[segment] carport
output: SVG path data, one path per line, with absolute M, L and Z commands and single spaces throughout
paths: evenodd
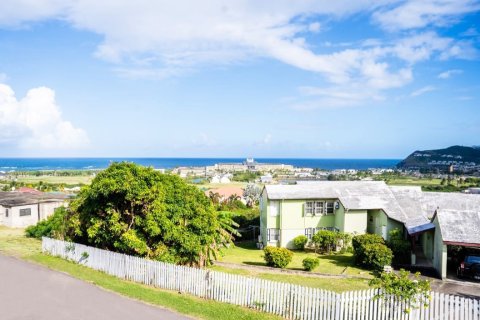
M 442 279 L 452 276 L 456 277 L 456 269 L 461 261 L 462 257 L 466 252 L 480 250 L 480 212 L 473 210 L 446 210 L 437 209 L 432 219 L 432 223 L 435 225 L 434 248 L 433 265 L 438 272 Z

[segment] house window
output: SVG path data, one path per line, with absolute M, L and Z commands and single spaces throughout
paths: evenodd
M 335 214 L 334 213 L 335 202 L 313 201 L 307 201 L 305 205 L 305 216 L 327 215 Z
M 270 216 L 278 216 L 279 214 L 279 202 L 277 201 L 271 201 L 269 205 L 270 212 Z
M 27 208 L 25 209 L 20 209 L 19 214 L 21 216 L 30 216 L 31 214 L 31 208 Z
M 305 236 L 310 240 L 311 240 L 313 235 L 314 235 L 315 231 L 315 228 L 305 228 Z
M 334 214 L 334 202 L 326 202 L 325 213 L 325 214 L 329 215 Z
M 267 229 L 267 241 L 270 242 L 275 242 L 280 240 L 280 234 L 279 229 L 275 228 L 269 228 L 271 229 Z
M 6 209 L 5 214 L 6 217 L 9 217 L 9 209 Z

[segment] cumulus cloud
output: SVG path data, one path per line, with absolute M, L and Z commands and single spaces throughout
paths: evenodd
M 0 25 L 26 25 L 30 22 L 50 18 L 57 18 L 67 22 L 79 29 L 91 31 L 102 36 L 104 40 L 98 45 L 95 56 L 115 64 L 114 70 L 123 77 L 160 79 L 177 76 L 192 72 L 206 65 L 227 65 L 257 58 L 270 58 L 307 71 L 321 74 L 330 86 L 326 88 L 332 98 L 342 99 L 336 92 L 363 86 L 366 95 L 359 90 L 359 96 L 376 97 L 384 90 L 400 87 L 413 80 L 413 68 L 415 64 L 435 56 L 441 59 L 477 57 L 476 50 L 470 41 L 438 36 L 435 32 L 420 32 L 416 29 L 428 26 L 437 26 L 452 22 L 463 14 L 479 10 L 478 2 L 471 0 L 441 0 L 400 2 L 396 0 L 367 0 L 326 2 L 315 0 L 292 1 L 288 0 L 214 0 L 201 2 L 192 0 L 167 1 L 139 0 L 135 2 L 128 0 L 3 0 L 0 4 Z M 381 27 L 390 30 L 414 30 L 405 35 L 401 33 L 390 43 L 376 39 L 367 39 L 362 46 L 354 43 L 331 46 L 338 49 L 324 52 L 312 46 L 305 34 L 309 32 L 322 32 L 323 23 L 337 19 L 341 19 L 360 12 L 372 15 L 372 20 Z M 351 105 L 350 98 L 343 103 Z
M 61 113 L 60 109 L 56 103 L 54 90 L 44 87 L 40 87 L 29 90 L 27 94 L 24 98 L 17 100 L 14 92 L 10 86 L 0 83 L 0 144 L 11 145 L 24 149 L 45 150 L 63 150 L 74 149 L 85 147 L 88 143 L 88 138 L 86 132 L 80 128 L 76 128 L 72 123 L 63 119 Z
M 411 0 L 405 2 L 398 6 L 390 7 L 376 11 L 373 15 L 373 20 L 381 25 L 385 29 L 393 31 L 398 30 L 421 28 L 428 26 L 444 26 L 449 25 L 456 21 L 458 17 L 464 14 L 480 10 L 480 4 L 475 0 L 435 0 L 425 1 Z
M 453 70 L 448 70 L 441 73 L 438 76 L 439 79 L 448 79 L 452 76 L 454 75 L 463 73 L 463 71 L 459 69 L 451 69 Z

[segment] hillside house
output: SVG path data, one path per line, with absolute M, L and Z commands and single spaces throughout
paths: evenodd
M 260 219 L 261 241 L 264 246 L 270 245 L 290 248 L 294 248 L 293 239 L 299 235 L 305 235 L 310 239 L 315 232 L 322 229 L 333 230 L 355 234 L 371 233 L 380 235 L 387 240 L 391 230 L 398 228 L 412 244 L 412 258 L 410 262 L 414 265 L 435 268 L 442 278 L 446 277 L 448 256 L 446 252 L 451 242 L 444 232 L 448 226 L 441 222 L 454 218 L 466 224 L 470 223 L 471 218 L 466 212 L 480 214 L 480 197 L 476 195 L 449 193 L 421 192 L 420 187 L 393 187 L 377 181 L 324 181 L 322 182 L 300 182 L 295 185 L 267 185 L 263 190 L 260 203 Z M 457 231 L 457 238 L 470 239 L 466 227 Z M 471 247 L 480 247 L 480 238 L 471 243 L 458 242 Z
M 36 224 L 37 222 L 46 218 L 53 214 L 54 210 L 59 207 L 67 204 L 68 196 L 61 194 L 44 193 L 14 192 L 0 192 L 0 225 L 16 228 L 21 228 Z

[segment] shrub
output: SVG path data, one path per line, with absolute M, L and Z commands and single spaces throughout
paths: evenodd
M 308 241 L 308 238 L 304 235 L 299 235 L 293 239 L 294 244 L 297 249 L 299 249 L 303 250 Z
M 418 308 L 422 306 L 428 307 L 430 298 L 430 281 L 420 279 L 420 273 L 418 272 L 414 274 L 413 279 L 408 271 L 401 269 L 399 274 L 382 272 L 379 277 L 372 279 L 369 283 L 370 286 L 380 289 L 375 297 L 384 299 L 388 303 L 392 296 L 402 302 L 405 308 L 402 312 L 409 313 L 411 308 Z
M 394 257 L 394 262 L 399 264 L 408 263 L 410 262 L 410 257 L 411 245 L 409 241 L 404 239 L 401 230 L 397 228 L 392 230 L 389 232 L 390 238 L 387 242 L 387 246 L 392 250 Z
M 318 258 L 306 257 L 302 262 L 303 266 L 306 271 L 311 271 L 315 269 L 315 268 L 319 266 L 320 261 Z
M 333 246 L 335 246 L 335 245 L 337 241 L 336 236 L 336 232 L 327 230 L 321 230 L 314 234 L 312 238 L 312 242 L 315 244 L 315 248 L 319 248 L 322 251 L 330 252 Z
M 376 271 L 382 271 L 385 265 L 390 265 L 392 261 L 393 257 L 392 251 L 385 245 L 378 243 L 368 244 L 364 246 L 364 258 L 362 262 L 365 266 L 370 268 Z
M 292 260 L 293 254 L 294 253 L 289 250 L 285 248 L 281 248 L 277 247 L 268 246 L 264 248 L 264 258 L 268 266 L 279 268 L 285 268 Z
M 364 250 L 365 250 L 365 246 L 371 244 L 383 244 L 385 243 L 382 237 L 378 235 L 374 234 L 364 234 L 362 235 L 358 235 L 353 237 L 352 240 L 352 244 L 354 252 L 355 260 L 356 264 L 362 264 L 365 259 Z
M 25 236 L 35 238 L 48 237 L 62 239 L 62 240 L 66 238 L 69 240 L 66 236 L 66 231 L 72 221 L 68 217 L 68 210 L 64 207 L 60 207 L 54 210 L 54 214 L 49 217 L 45 220 L 39 221 L 36 225 L 30 226 L 25 230 Z

